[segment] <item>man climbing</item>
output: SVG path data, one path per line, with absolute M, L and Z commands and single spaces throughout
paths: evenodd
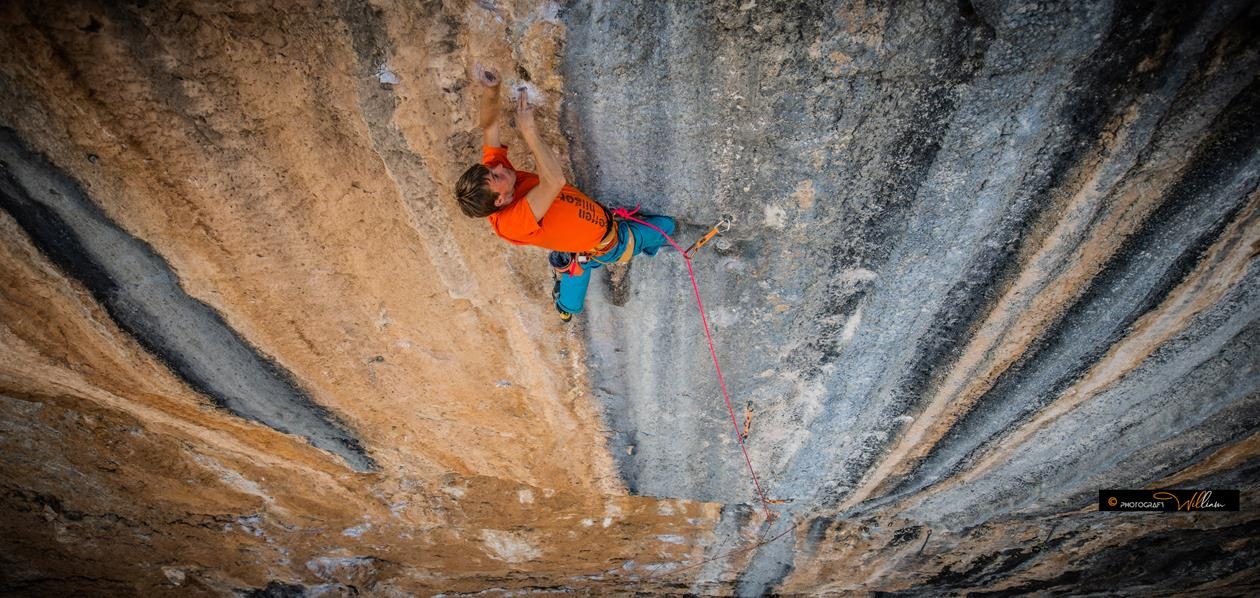
M 507 157 L 507 147 L 500 143 L 500 79 L 497 72 L 477 64 L 474 75 L 480 85 L 479 124 L 483 131 L 482 161 L 466 170 L 457 183 L 456 197 L 462 211 L 466 216 L 487 218 L 496 234 L 513 244 L 537 246 L 552 250 L 549 263 L 560 273 L 553 293 L 556 307 L 565 322 L 582 311 L 592 270 L 616 262 L 626 262 L 639 253 L 654 255 L 666 241 L 663 235 L 649 226 L 619 218 L 602 205 L 567 183 L 558 159 L 539 137 L 526 89 L 518 89 L 516 127 L 533 156 L 539 173 L 517 171 Z M 675 220 L 662 216 L 635 216 L 671 235 L 675 228 Z

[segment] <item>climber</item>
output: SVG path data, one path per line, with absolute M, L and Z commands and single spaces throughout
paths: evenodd
M 538 174 L 516 170 L 507 157 L 507 148 L 500 141 L 500 77 L 496 71 L 477 64 L 474 75 L 480 85 L 479 124 L 483 132 L 482 161 L 464 171 L 456 186 L 456 198 L 463 213 L 470 217 L 487 217 L 495 233 L 512 244 L 536 246 L 552 250 L 549 261 L 558 274 L 553 293 L 556 308 L 565 322 L 582 311 L 592 269 L 616 262 L 624 262 L 641 253 L 654 256 L 666 241 L 664 235 L 650 227 L 618 217 L 601 204 L 567 183 L 558 159 L 539 137 L 526 87 L 517 89 L 516 125 L 537 166 Z M 676 222 L 670 217 L 637 215 L 669 235 L 675 230 Z

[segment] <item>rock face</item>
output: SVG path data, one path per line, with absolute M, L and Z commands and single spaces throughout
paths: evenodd
M 25 594 L 390 595 L 529 590 L 725 594 L 997 591 L 1247 593 L 1260 588 L 1260 524 L 1246 505 L 1260 474 L 1260 4 L 1230 0 L 1197 3 L 1065 2 L 725 3 L 343 2 L 298 8 L 267 3 L 6 3 L 0 15 L 0 589 Z M 462 217 L 451 196 L 457 176 L 478 153 L 471 66 L 479 60 L 538 90 L 540 122 L 580 188 L 606 204 L 676 216 L 684 246 L 727 214 L 735 224 L 693 260 L 734 413 L 724 403 L 682 259 L 670 251 L 598 274 L 580 320 L 562 327 L 549 304 L 545 252 L 499 242 L 484 223 Z M 1243 512 L 1165 515 L 1097 512 L 1098 489 L 1114 487 L 1241 488 Z M 746 430 L 749 461 L 770 504 L 762 503 L 735 437 Z M 532 166 L 516 136 L 508 134 L 518 166 Z
M 753 3 L 688 9 L 648 2 L 572 9 L 565 65 L 575 169 L 582 186 L 597 196 L 706 225 L 729 213 L 737 224 L 715 251 L 696 260 L 732 393 L 755 414 L 748 446 L 769 495 L 791 501 L 787 517 L 815 530 L 803 543 L 762 548 L 743 571 L 743 591 L 853 589 L 852 560 L 823 574 L 828 544 L 852 542 L 857 520 L 906 527 L 899 538 L 1039 521 L 1044 527 L 1095 502 L 1100 487 L 1142 487 L 1175 476 L 1179 483 L 1244 484 L 1245 459 L 1226 467 L 1206 465 L 1206 456 L 1248 443 L 1260 422 L 1257 183 L 1260 179 L 1260 119 L 1255 6 L 1249 3 L 959 3 L 946 12 L 938 2 L 828 8 Z M 591 373 L 614 436 L 612 452 L 632 492 L 724 502 L 757 502 L 741 454 L 730 446 L 731 428 L 677 260 L 634 263 L 624 301 L 611 292 L 590 319 Z M 1002 559 L 936 580 L 947 587 L 1010 586 Z M 879 565 L 877 590 L 923 566 L 898 564 L 898 549 L 862 544 L 863 559 Z M 1059 533 L 1097 542 L 1097 520 L 1075 514 L 1060 523 Z M 1019 571 L 1045 566 L 1052 553 L 1020 556 Z M 1021 540 L 1009 550 L 1037 550 Z

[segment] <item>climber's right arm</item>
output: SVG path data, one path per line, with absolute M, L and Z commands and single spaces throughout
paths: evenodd
M 475 78 L 481 86 L 479 104 L 479 125 L 483 132 L 483 146 L 496 147 L 501 147 L 500 126 L 500 101 L 499 97 L 500 81 L 497 71 L 477 63 L 474 69 Z

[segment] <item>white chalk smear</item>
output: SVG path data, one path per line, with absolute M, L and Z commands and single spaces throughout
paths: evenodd
M 376 75 L 381 84 L 396 85 L 401 83 L 401 78 L 385 64 L 383 64 L 378 67 Z
M 484 545 L 488 550 L 489 556 L 506 562 L 517 563 L 536 559 L 542 557 L 542 551 L 519 534 L 504 531 L 483 529 L 481 534 Z
M 509 99 L 514 105 L 517 101 L 522 91 L 526 94 L 527 103 L 532 106 L 537 106 L 541 104 L 543 99 L 543 94 L 538 88 L 531 83 L 523 81 L 519 81 L 512 84 L 509 93 Z
M 854 337 L 861 321 L 861 309 L 860 305 L 847 320 L 841 334 L 841 343 L 847 345 Z
M 784 209 L 778 206 L 772 205 L 764 205 L 765 224 L 769 227 L 776 229 L 784 229 L 786 222 L 786 213 Z
M 342 531 L 342 536 L 355 537 L 359 537 L 364 533 L 372 528 L 371 523 L 365 523 L 360 525 L 349 528 Z
M 560 24 L 560 16 L 561 8 L 558 3 L 553 1 L 548 3 L 541 8 L 540 20 L 546 22 L 556 24 Z
M 862 268 L 855 268 L 853 269 L 848 269 L 839 274 L 837 278 L 840 282 L 853 284 L 853 283 L 874 281 L 879 276 L 872 271 Z

